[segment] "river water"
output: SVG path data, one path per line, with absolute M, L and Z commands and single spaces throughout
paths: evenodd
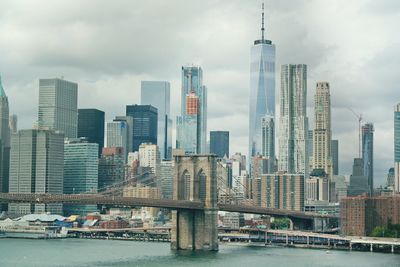
M 251 247 L 235 245 L 220 245 L 220 252 L 199 252 L 171 251 L 168 243 L 162 243 L 127 241 L 101 240 L 75 239 L 40 240 L 16 239 L 4 239 L 0 240 L 0 267 L 15 267 L 36 266 L 40 267 L 67 266 L 85 267 L 100 266 L 116 266 L 121 267 L 152 266 L 233 266 L 274 266 L 285 267 L 289 266 L 304 267 L 322 266 L 327 267 L 354 267 L 358 266 L 363 267 L 375 266 L 384 267 L 400 266 L 400 255 L 364 252 L 335 251 L 333 250 L 328 253 L 324 250 L 292 248 Z

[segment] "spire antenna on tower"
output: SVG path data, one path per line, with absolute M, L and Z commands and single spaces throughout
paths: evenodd
M 264 30 L 265 32 L 264 23 L 264 3 L 262 3 L 262 25 L 261 29 L 262 33 L 262 41 L 264 41 Z

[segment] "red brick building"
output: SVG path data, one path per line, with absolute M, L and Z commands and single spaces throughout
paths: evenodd
M 343 198 L 341 201 L 341 228 L 342 234 L 349 235 L 367 236 L 372 232 L 375 227 L 387 227 L 389 222 L 393 224 L 400 224 L 400 194 L 391 196 L 368 197 L 364 196 Z

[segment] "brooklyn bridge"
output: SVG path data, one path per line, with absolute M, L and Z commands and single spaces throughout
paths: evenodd
M 173 199 L 159 199 L 126 197 L 118 195 L 116 188 L 100 193 L 70 194 L 46 194 L 0 193 L 0 203 L 20 203 L 43 204 L 55 203 L 74 204 L 92 204 L 119 207 L 130 207 L 134 208 L 147 207 L 163 208 L 172 210 L 172 220 L 171 249 L 208 250 L 218 250 L 218 236 L 217 221 L 218 211 L 234 212 L 265 215 L 277 218 L 282 217 L 290 219 L 295 229 L 312 230 L 316 221 L 338 220 L 337 216 L 308 212 L 277 209 L 258 206 L 237 202 L 228 202 L 224 200 L 218 199 L 218 191 L 222 190 L 218 185 L 216 171 L 216 159 L 214 155 L 193 155 L 189 156 L 174 156 L 174 162 L 175 174 L 173 180 Z

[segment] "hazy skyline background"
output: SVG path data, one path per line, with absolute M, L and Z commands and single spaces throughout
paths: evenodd
M 125 105 L 140 102 L 140 80 L 165 80 L 171 82 L 171 110 L 175 128 L 175 117 L 180 113 L 181 66 L 188 64 L 201 65 L 204 73 L 204 83 L 208 88 L 208 130 L 230 130 L 230 151 L 247 153 L 248 139 L 249 72 L 250 47 L 255 39 L 260 39 L 261 1 L 123 1 L 3 1 L 0 5 L 0 72 L 5 90 L 9 98 L 10 112 L 18 115 L 18 129 L 30 128 L 37 119 L 38 93 L 38 78 L 63 77 L 67 80 L 77 82 L 79 87 L 79 108 L 97 108 L 106 111 L 106 121 L 125 113 Z M 280 64 L 301 63 L 308 65 L 308 116 L 313 129 L 313 104 L 316 81 L 329 81 L 331 86 L 332 118 L 332 139 L 339 139 L 340 174 L 350 174 L 353 158 L 358 156 L 358 121 L 348 108 L 363 114 L 364 122 L 373 122 L 375 127 L 374 146 L 375 185 L 385 183 L 388 168 L 393 166 L 393 107 L 400 99 L 397 78 L 400 66 L 398 23 L 400 19 L 400 2 L 392 0 L 382 1 L 344 1 L 293 0 L 289 1 L 265 1 L 266 23 L 266 37 L 276 45 L 277 56 L 276 103 L 279 104 L 280 75 Z M 279 117 L 279 105 L 276 111 Z

